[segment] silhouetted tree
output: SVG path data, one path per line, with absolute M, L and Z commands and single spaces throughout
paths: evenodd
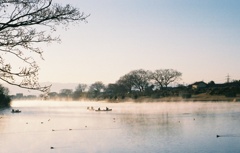
M 133 76 L 128 74 L 125 75 L 121 77 L 120 78 L 116 83 L 117 84 L 120 86 L 122 86 L 126 93 L 131 93 L 133 86 L 134 86 L 133 81 Z
M 130 72 L 129 75 L 134 76 L 132 77 L 133 79 L 132 78 L 133 83 L 133 87 L 141 92 L 144 92 L 147 87 L 149 86 L 150 76 L 150 72 L 148 71 L 142 70 L 144 69 L 138 69 L 140 70 L 135 70 Z
M 208 87 L 212 87 L 215 86 L 215 82 L 214 81 L 210 81 L 207 85 Z
M 142 70 L 144 69 L 140 69 L 138 70 L 134 70 L 123 76 L 117 81 L 117 85 L 118 84 L 125 86 L 125 87 L 130 93 L 133 90 L 137 90 L 141 92 L 144 92 L 147 87 L 148 87 L 150 79 L 150 72 L 148 71 Z
M 85 21 L 88 16 L 85 15 L 76 8 L 70 5 L 62 6 L 56 3 L 52 3 L 52 0 L 0 0 L 0 51 L 5 53 L 0 55 L 0 79 L 12 85 L 15 85 L 23 88 L 42 91 L 45 92 L 49 90 L 50 86 L 43 87 L 39 85 L 38 78 L 39 66 L 38 66 L 33 54 L 38 55 L 42 58 L 43 51 L 41 49 L 37 44 L 42 43 L 49 43 L 55 41 L 60 41 L 59 37 L 53 37 L 51 34 L 56 30 L 56 26 L 61 25 L 68 26 L 69 23 L 74 22 Z M 20 66 L 19 63 L 24 63 Z M 13 64 L 18 63 L 15 65 Z
M 168 69 L 158 69 L 160 70 L 155 70 L 155 71 L 151 73 L 151 77 L 154 81 L 156 86 L 160 88 L 167 87 L 169 84 L 178 80 L 181 79 L 182 73 L 177 71 L 178 70 Z

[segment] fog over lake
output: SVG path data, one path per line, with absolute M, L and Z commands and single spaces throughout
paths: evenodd
M 10 108 L 0 111 L 0 152 L 3 153 L 27 152 L 40 153 L 56 152 L 60 153 L 64 152 L 73 153 L 119 153 L 130 152 L 143 153 L 150 152 L 177 153 L 211 153 L 216 152 L 220 153 L 233 152 L 240 152 L 240 103 L 219 102 L 215 103 L 209 102 L 170 102 L 148 103 L 133 103 L 129 102 L 123 103 L 87 102 L 42 101 L 13 101 L 12 108 L 21 110 L 21 113 L 12 113 Z M 104 111 L 98 112 L 86 109 L 91 106 L 96 109 L 99 107 L 104 110 L 107 107 L 112 109 L 112 111 Z

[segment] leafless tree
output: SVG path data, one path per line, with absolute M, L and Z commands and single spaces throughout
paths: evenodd
M 158 86 L 160 88 L 166 87 L 171 83 L 176 81 L 181 78 L 182 74 L 183 73 L 176 71 L 178 70 L 168 69 L 161 69 L 157 70 L 156 69 L 153 73 L 152 71 L 151 77 L 154 81 L 157 87 Z
M 146 71 L 142 69 L 138 69 L 140 70 L 135 70 L 130 72 L 129 74 L 133 76 L 133 80 L 134 88 L 139 90 L 141 92 L 146 91 L 144 90 L 148 87 L 150 79 L 149 71 Z
M 52 33 L 56 31 L 56 26 L 61 25 L 66 27 L 71 23 L 77 23 L 82 21 L 86 21 L 86 18 L 90 15 L 86 15 L 73 6 L 69 5 L 62 6 L 56 3 L 53 3 L 52 0 L 1 0 L 0 3 L 0 72 L 0 79 L 12 85 L 15 85 L 23 88 L 45 92 L 49 91 L 50 86 L 41 86 L 38 81 L 38 77 L 39 67 L 35 56 L 37 55 L 43 59 L 42 55 L 43 51 L 37 44 L 42 43 L 50 43 L 54 41 L 60 41 L 60 38 L 57 36 L 53 36 Z

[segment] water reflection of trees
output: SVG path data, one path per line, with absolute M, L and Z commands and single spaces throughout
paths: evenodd
M 7 108 L 1 108 L 0 111 L 0 133 L 2 133 L 4 131 L 6 123 L 5 116 L 4 114 L 8 111 L 10 110 Z

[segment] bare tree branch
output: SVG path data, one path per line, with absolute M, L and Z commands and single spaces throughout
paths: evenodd
M 86 22 L 86 18 L 90 15 L 86 15 L 73 6 L 69 5 L 62 6 L 53 2 L 52 0 L 2 0 L 0 3 L 0 80 L 8 83 L 22 88 L 34 90 L 38 90 L 44 92 L 49 92 L 50 86 L 41 87 L 38 82 L 38 77 L 39 67 L 36 62 L 32 55 L 32 53 L 39 55 L 43 59 L 42 55 L 43 51 L 42 49 L 36 46 L 36 44 L 41 43 L 49 43 L 57 41 L 61 41 L 59 37 L 53 37 L 52 32 L 56 31 L 56 26 L 60 25 L 67 26 L 71 23 Z M 12 63 L 7 63 L 6 61 L 9 56 L 13 56 L 19 60 L 19 62 L 23 62 L 23 65 L 15 65 Z M 21 80 L 20 83 L 16 83 L 18 81 Z

